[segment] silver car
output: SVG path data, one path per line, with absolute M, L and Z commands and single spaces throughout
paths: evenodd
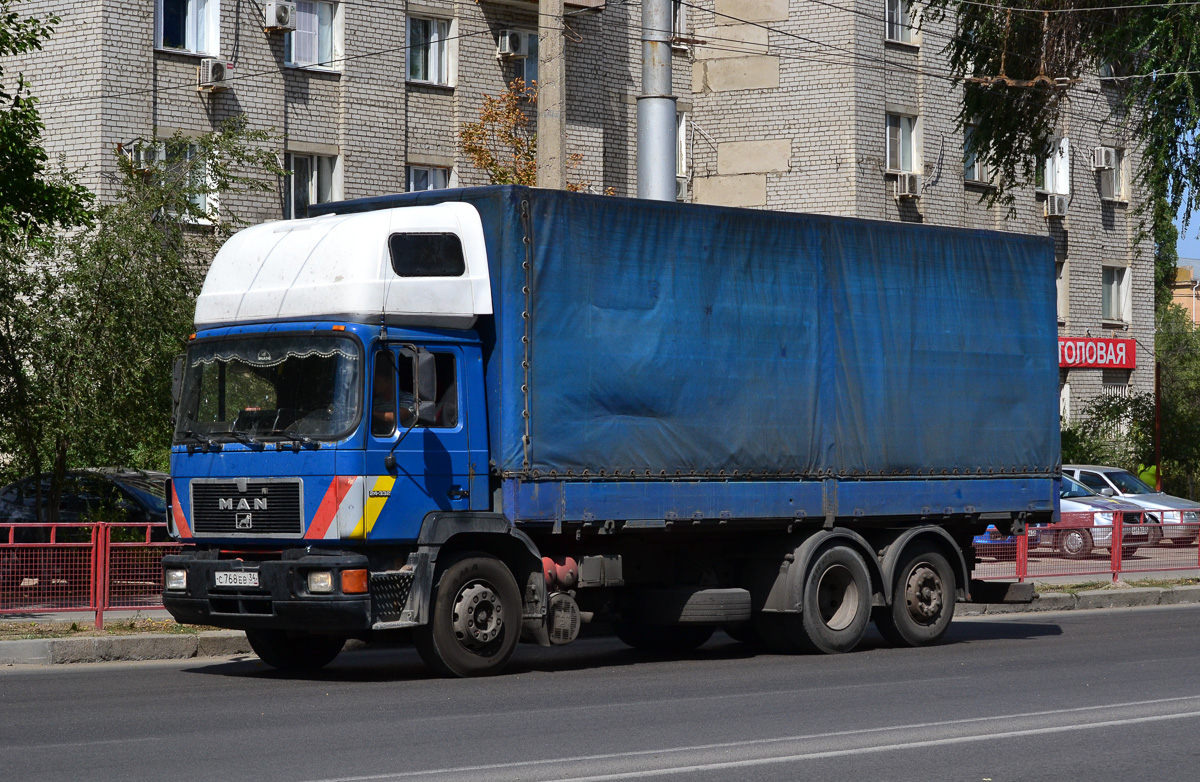
M 1064 465 L 1063 472 L 1104 496 L 1116 497 L 1139 506 L 1147 511 L 1145 522 L 1150 523 L 1161 523 L 1164 538 L 1180 545 L 1194 543 L 1200 530 L 1200 503 L 1156 491 L 1129 472 L 1119 468 L 1090 465 Z
M 1114 517 L 1120 515 L 1124 521 L 1122 543 L 1124 556 L 1131 556 L 1138 547 L 1149 544 L 1149 529 L 1141 524 L 1142 509 L 1135 504 L 1102 496 L 1064 474 L 1060 494 L 1060 514 L 1053 523 L 1036 528 L 1030 540 L 1037 545 L 1050 545 L 1061 556 L 1068 559 L 1078 559 L 1089 556 L 1095 548 L 1111 548 Z

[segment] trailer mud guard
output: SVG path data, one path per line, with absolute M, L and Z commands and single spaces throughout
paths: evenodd
M 960 600 L 967 600 L 970 575 L 961 549 L 949 534 L 941 527 L 929 525 L 907 530 L 888 546 L 882 558 L 881 566 L 885 599 L 889 605 L 891 602 L 897 564 L 905 548 L 918 536 L 935 536 L 955 555 L 949 561 L 956 571 L 956 597 Z
M 835 527 L 820 530 L 800 543 L 791 554 L 792 560 L 784 567 L 780 567 L 761 610 L 768 612 L 798 613 L 802 604 L 802 591 L 809 564 L 816 552 L 825 545 L 834 542 L 849 546 L 859 552 L 865 561 L 873 582 L 879 584 L 883 581 L 878 559 L 871 546 L 860 534 L 848 529 Z M 883 593 L 873 587 L 874 598 L 873 603 L 878 604 Z

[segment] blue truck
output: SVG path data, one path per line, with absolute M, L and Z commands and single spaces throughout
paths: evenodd
M 1053 247 L 1044 237 L 821 216 L 655 202 L 506 186 L 407 194 L 320 205 L 309 218 L 254 226 L 232 236 L 214 259 L 196 306 L 196 331 L 176 368 L 176 422 L 168 495 L 171 532 L 189 545 L 164 560 L 164 606 L 181 622 L 243 629 L 262 661 L 285 670 L 312 670 L 333 660 L 347 639 L 411 641 L 434 671 L 456 677 L 501 671 L 520 640 L 547 645 L 569 644 L 588 621 L 610 624 L 621 639 L 638 648 L 678 652 L 702 645 L 717 629 L 777 652 L 846 652 L 858 646 L 872 621 L 888 643 L 916 646 L 938 641 L 960 601 L 980 599 L 990 585 L 971 580 L 974 538 L 992 524 L 1008 535 L 1053 518 L 1060 479 Z

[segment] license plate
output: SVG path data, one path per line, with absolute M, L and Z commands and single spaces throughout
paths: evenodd
M 219 587 L 259 587 L 259 576 L 258 572 L 252 571 L 219 571 L 215 573 L 215 585 Z
M 1144 527 L 1138 526 L 1131 526 L 1127 527 L 1128 533 L 1132 535 L 1148 535 L 1148 529 Z

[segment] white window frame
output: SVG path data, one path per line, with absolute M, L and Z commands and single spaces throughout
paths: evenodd
M 1069 381 L 1065 381 L 1060 384 L 1059 405 L 1060 418 L 1061 422 L 1069 424 L 1071 419 L 1070 409 L 1071 403 L 1071 389 Z
M 1067 319 L 1069 310 L 1069 274 L 1066 261 L 1058 261 L 1056 264 L 1056 301 L 1057 319 L 1059 323 L 1065 323 Z
M 406 168 L 406 192 L 417 192 L 449 188 L 453 185 L 453 170 L 449 167 L 415 164 L 408 164 Z M 416 188 L 415 177 L 422 174 L 426 176 L 428 186 L 423 188 Z
M 294 151 L 285 152 L 284 169 L 288 172 L 284 179 L 284 219 L 300 219 L 308 215 L 297 213 L 297 192 L 303 192 L 306 198 L 305 208 L 310 205 L 341 200 L 341 164 L 340 155 L 334 155 Z M 302 178 L 296 174 L 297 160 L 303 160 L 307 170 Z
M 687 34 L 687 22 L 686 5 L 685 0 L 671 0 L 672 7 L 671 22 L 671 32 L 672 38 L 683 37 Z
M 1104 264 L 1102 268 L 1101 289 L 1101 322 L 1129 324 L 1131 307 L 1131 270 L 1129 266 Z
M 155 0 L 155 48 L 164 51 L 216 56 L 220 51 L 220 0 Z M 178 46 L 169 46 L 164 43 L 165 8 L 169 6 L 182 6 L 185 16 L 184 42 Z
M 916 45 L 918 42 L 915 28 L 912 23 L 911 4 L 908 0 L 885 0 L 885 40 L 892 42 Z
M 1036 188 L 1039 192 L 1051 194 L 1070 195 L 1070 171 L 1071 163 L 1070 142 L 1066 136 L 1054 139 L 1051 146 L 1051 153 L 1038 162 Z
M 520 29 L 520 31 L 527 37 L 529 50 L 528 56 L 516 59 L 516 76 L 522 79 L 527 87 L 532 86 L 537 82 L 539 73 L 539 39 L 537 30 Z M 531 63 L 533 74 L 530 78 L 530 67 Z
M 1127 186 L 1128 178 L 1126 171 L 1126 152 L 1124 148 L 1113 147 L 1115 161 L 1113 168 L 1100 171 L 1100 187 L 1102 200 L 1114 202 L 1128 202 Z
M 344 52 L 344 39 L 342 15 L 342 4 L 325 0 L 297 0 L 297 30 L 287 34 L 285 41 L 285 66 L 330 71 L 340 71 Z M 299 46 L 302 36 L 313 36 L 312 46 Z M 297 56 L 298 49 L 304 50 Z
M 887 171 L 893 173 L 919 173 L 921 168 L 920 153 L 920 128 L 919 117 L 897 112 L 887 112 L 885 122 L 885 154 Z
M 676 115 L 676 177 L 687 177 L 689 164 L 687 136 L 688 130 L 688 112 L 679 110 Z
M 455 48 L 452 44 L 456 34 L 457 20 L 428 16 L 415 15 L 408 17 L 406 24 L 406 80 L 411 83 L 453 87 L 455 67 Z M 419 23 L 429 25 L 429 43 L 419 46 L 415 44 L 414 26 Z M 422 61 L 428 78 L 413 77 L 414 66 Z
M 975 125 L 967 125 L 964 129 L 964 142 L 963 146 L 964 156 L 964 165 L 963 169 L 964 181 L 969 183 L 987 185 L 991 185 L 991 170 L 987 163 L 983 161 L 977 153 L 970 148 L 970 141 L 975 131 Z

